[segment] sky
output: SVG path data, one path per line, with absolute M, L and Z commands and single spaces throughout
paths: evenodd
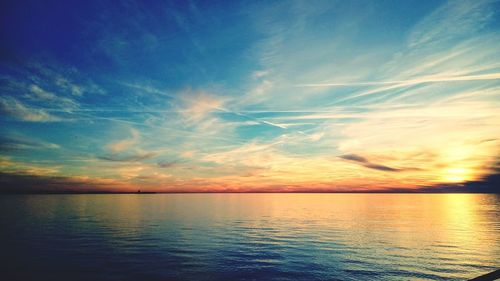
M 1 1 L 0 13 L 0 180 L 3 191 L 58 191 L 251 192 L 421 190 L 480 181 L 498 172 L 500 125 L 500 3 L 495 1 L 112 1 L 28 1 Z

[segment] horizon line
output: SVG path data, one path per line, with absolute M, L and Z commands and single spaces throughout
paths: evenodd
M 443 190 L 429 191 L 427 190 L 423 191 L 419 190 L 411 191 L 405 190 L 389 191 L 379 190 L 377 191 L 278 191 L 204 191 L 162 191 L 158 192 L 152 191 L 130 192 L 118 191 L 30 191 L 24 192 L 20 191 L 14 192 L 6 191 L 8 192 L 0 191 L 0 195 L 47 195 L 68 194 L 73 195 L 96 194 L 136 194 L 140 195 L 145 194 L 500 194 L 499 192 L 477 191 L 448 191 Z

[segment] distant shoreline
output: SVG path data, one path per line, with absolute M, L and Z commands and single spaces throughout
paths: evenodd
M 147 194 L 151 195 L 152 194 L 500 194 L 495 192 L 453 192 L 437 191 L 433 192 L 425 191 L 372 191 L 368 192 L 364 191 L 290 191 L 284 192 L 262 191 L 240 192 L 234 191 L 220 192 L 196 192 L 198 191 L 190 192 L 175 191 L 169 192 L 132 192 L 94 191 L 87 192 L 71 191 L 48 191 L 26 192 L 4 192 L 0 191 L 0 195 L 86 195 L 84 194 L 93 195 L 106 194 L 110 195 L 129 194 L 134 194 L 138 195 Z

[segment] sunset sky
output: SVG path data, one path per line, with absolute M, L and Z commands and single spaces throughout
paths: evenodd
M 151 191 L 362 191 L 396 189 L 415 189 L 476 181 L 493 173 L 500 154 L 500 3 L 496 1 L 417 1 L 8 1 L 2 1 L 0 8 L 0 184 L 4 190 Z

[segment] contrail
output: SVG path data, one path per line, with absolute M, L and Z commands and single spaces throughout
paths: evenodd
M 287 127 L 280 124 L 278 124 L 271 122 L 258 118 L 239 112 L 234 111 L 230 110 L 220 107 L 216 107 L 214 108 L 220 111 L 233 114 L 244 117 L 259 123 L 261 124 L 265 124 L 271 126 L 283 129 L 287 129 Z
M 386 81 L 374 81 L 364 82 L 342 83 L 323 83 L 303 84 L 299 84 L 295 87 L 334 87 L 357 86 L 387 85 L 392 85 L 399 84 L 402 86 L 418 84 L 427 83 L 441 82 L 464 81 L 491 80 L 500 79 L 500 73 L 490 73 L 492 74 L 472 75 L 457 76 L 431 77 L 425 77 L 417 79 L 404 80 Z

